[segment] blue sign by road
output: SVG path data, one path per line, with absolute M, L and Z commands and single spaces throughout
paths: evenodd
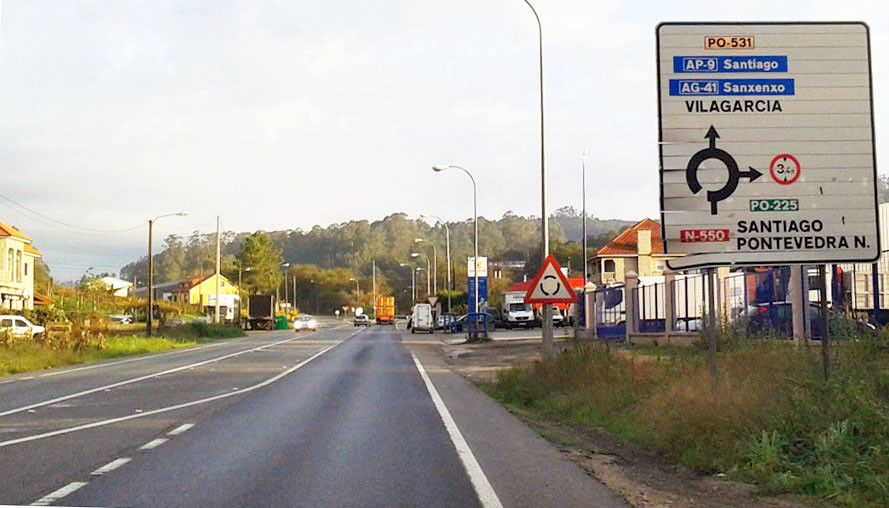
M 788 71 L 788 60 L 786 56 L 673 56 L 674 73 L 784 73 Z
M 669 96 L 791 96 L 795 94 L 794 79 L 670 79 L 669 84 Z
M 468 292 L 467 296 L 468 304 L 468 313 L 476 313 L 475 304 L 475 277 L 468 277 Z M 478 277 L 479 287 L 479 299 L 483 308 L 485 308 L 488 300 L 488 292 L 487 277 L 482 277 Z

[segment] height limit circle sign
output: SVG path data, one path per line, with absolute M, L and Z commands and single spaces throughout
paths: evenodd
M 822 23 L 662 23 L 656 28 L 657 52 L 662 240 L 668 267 L 674 270 L 731 265 L 769 265 L 873 262 L 880 255 L 869 30 L 865 24 L 852 22 Z
M 570 283 L 562 272 L 559 265 L 554 256 L 550 255 L 545 260 L 541 268 L 533 280 L 531 285 L 525 296 L 525 303 L 535 304 L 558 303 L 576 303 L 576 296 L 570 286 Z

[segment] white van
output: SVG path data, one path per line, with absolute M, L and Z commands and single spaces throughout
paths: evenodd
M 420 303 L 415 305 L 413 308 L 411 318 L 411 333 L 416 333 L 416 331 L 422 331 L 430 333 L 433 333 L 435 325 L 433 318 L 432 307 L 430 304 L 424 304 Z

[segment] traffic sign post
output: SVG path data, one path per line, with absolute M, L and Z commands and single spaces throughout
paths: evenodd
M 659 89 L 661 216 L 665 254 L 682 256 L 666 262 L 672 270 L 725 265 L 765 265 L 870 262 L 880 257 L 876 193 L 876 172 L 871 94 L 869 32 L 862 23 L 663 23 L 657 28 Z
M 876 261 L 880 253 L 877 201 L 869 30 L 864 23 L 663 23 L 657 27 L 657 50 L 662 237 L 666 256 L 680 256 L 666 262 L 672 270 L 733 265 L 778 265 Z M 827 329 L 821 334 L 826 377 L 830 374 Z
M 557 261 L 553 255 L 549 255 L 544 262 L 531 284 L 525 296 L 524 303 L 535 304 L 576 303 L 577 301 L 576 295 L 570 286 L 569 282 L 562 271 Z

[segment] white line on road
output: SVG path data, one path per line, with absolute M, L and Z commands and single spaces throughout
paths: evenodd
M 122 458 L 116 459 L 115 460 L 107 464 L 92 472 L 91 475 L 96 476 L 100 476 L 108 473 L 118 468 L 131 461 L 133 459 L 126 457 Z
M 48 506 L 54 502 L 59 500 L 79 489 L 86 485 L 86 482 L 73 482 L 47 495 L 31 504 L 33 506 Z
M 155 448 L 163 444 L 169 440 L 166 438 L 157 438 L 147 443 L 140 447 L 140 450 L 150 450 Z
M 235 352 L 229 354 L 195 363 L 169 369 L 156 373 L 146 375 L 98 387 L 40 402 L 21 407 L 0 412 L 0 417 L 18 413 L 63 401 L 122 386 L 147 380 L 216 362 L 235 357 L 245 354 L 262 350 L 299 339 L 299 336 L 286 339 L 269 344 Z
M 481 505 L 486 508 L 502 508 L 502 505 L 495 491 L 489 482 L 441 397 L 438 393 L 417 356 L 412 354 L 413 360 L 452 441 L 457 451 L 459 457 L 479 498 Z
M 175 436 L 180 434 L 192 428 L 195 424 L 191 423 L 187 423 L 180 426 L 174 429 L 167 433 L 167 435 L 171 436 Z
M 236 392 L 228 392 L 218 395 L 175 405 L 116 418 L 108 419 L 72 427 L 0 442 L 0 448 L 6 447 L 18 444 L 100 427 L 134 419 L 172 411 L 244 394 L 271 384 L 294 372 L 337 346 L 331 346 L 326 348 L 291 368 L 275 376 L 257 384 Z

